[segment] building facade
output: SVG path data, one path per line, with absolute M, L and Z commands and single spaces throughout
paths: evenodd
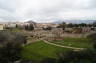
M 0 30 L 4 30 L 4 25 L 2 24 L 0 24 Z

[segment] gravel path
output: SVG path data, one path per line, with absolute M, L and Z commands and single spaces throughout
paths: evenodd
M 72 49 L 77 50 L 83 50 L 85 48 L 78 48 L 74 47 L 66 46 L 61 45 L 52 43 L 45 40 L 43 40 L 45 43 L 57 46 L 59 47 Z

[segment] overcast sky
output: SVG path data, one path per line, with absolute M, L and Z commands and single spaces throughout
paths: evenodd
M 96 19 L 96 0 L 0 0 L 0 21 L 16 21 L 21 20 L 19 21 L 29 20 L 33 20 L 37 22 L 51 22 L 55 20 L 61 20 L 65 19 L 63 20 L 69 19 L 67 20 L 73 19 L 71 20 L 78 19 Z

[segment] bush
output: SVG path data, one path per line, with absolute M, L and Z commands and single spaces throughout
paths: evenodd
M 45 58 L 45 59 L 40 62 L 42 63 L 56 63 L 56 59 L 50 58 Z
M 96 61 L 96 52 L 91 50 L 85 50 L 81 51 L 69 51 L 65 53 L 61 53 L 59 54 L 59 58 L 58 63 L 88 63 L 86 62 L 91 63 L 95 63 Z
M 12 32 L 6 31 L 1 31 L 0 34 L 0 44 L 5 44 L 9 41 L 10 42 L 17 42 L 21 44 L 25 44 L 27 41 L 26 42 L 26 37 L 19 33 Z
M 88 38 L 92 40 L 89 41 L 93 43 L 93 46 L 96 50 L 96 33 L 95 33 L 88 35 L 87 39 Z
M 0 63 L 13 63 L 21 58 L 21 54 L 22 46 L 18 43 L 9 42 L 7 43 L 0 48 Z

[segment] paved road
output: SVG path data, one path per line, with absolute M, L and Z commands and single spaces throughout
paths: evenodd
M 45 43 L 57 46 L 59 47 L 72 49 L 77 50 L 83 50 L 85 48 L 78 48 L 74 47 L 66 46 L 61 45 L 52 43 L 45 40 L 43 40 Z

